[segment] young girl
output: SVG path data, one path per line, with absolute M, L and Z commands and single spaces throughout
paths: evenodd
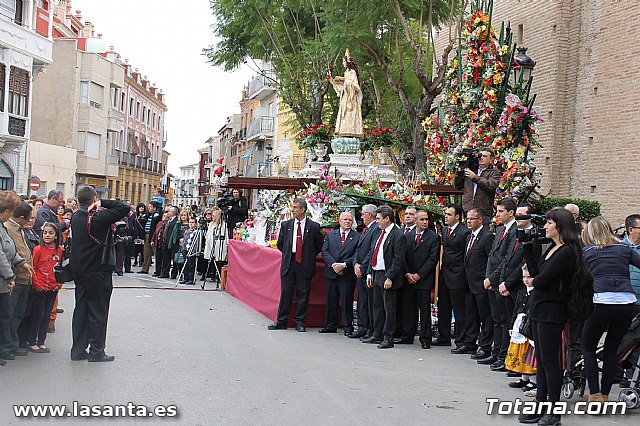
M 179 282 L 182 284 L 194 285 L 195 281 L 194 272 L 196 264 L 196 258 L 195 254 L 188 256 L 190 249 L 196 242 L 194 232 L 197 227 L 197 221 L 195 217 L 191 217 L 189 220 L 188 229 L 184 232 L 183 239 L 181 239 L 181 243 L 182 251 L 186 264 L 184 268 L 183 279 Z
M 52 310 L 56 297 L 61 286 L 55 279 L 54 272 L 54 266 L 62 259 L 61 235 L 57 226 L 51 223 L 44 223 L 41 240 L 39 245 L 35 247 L 33 254 L 33 264 L 34 274 L 32 278 L 32 286 L 34 291 L 32 297 L 32 319 L 29 336 L 29 351 L 37 353 L 50 353 L 49 347 L 43 346 L 47 335 L 49 321 L 49 314 Z

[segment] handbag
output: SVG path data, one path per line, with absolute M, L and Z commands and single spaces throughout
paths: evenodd
M 134 245 L 144 245 L 144 240 L 139 238 L 135 238 L 137 239 L 134 239 Z
M 532 328 L 533 326 L 532 321 L 530 315 L 527 314 L 522 321 L 519 331 L 521 335 L 525 336 L 528 340 L 533 340 L 533 335 Z
M 183 264 L 184 262 L 184 257 L 182 252 L 180 251 L 174 255 L 174 262 L 178 264 Z
M 61 284 L 73 281 L 73 277 L 72 272 L 70 266 L 70 262 L 68 258 L 63 261 L 58 263 L 54 267 L 54 274 L 56 281 Z

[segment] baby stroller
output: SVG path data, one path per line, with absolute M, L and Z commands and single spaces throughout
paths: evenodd
M 563 332 L 563 356 L 562 363 L 565 367 L 563 375 L 562 395 L 567 399 L 571 399 L 577 389 L 579 397 L 583 397 L 585 393 L 587 383 L 584 371 L 584 360 L 582 358 L 573 365 L 570 364 L 571 355 L 570 354 L 571 350 L 569 341 L 568 325 Z M 603 347 L 599 347 L 596 352 L 596 356 L 598 361 L 598 370 L 601 371 L 602 367 L 602 357 Z
M 631 324 L 628 331 L 623 338 L 618 348 L 619 364 L 624 370 L 624 378 L 630 381 L 627 388 L 622 388 L 618 396 L 618 400 L 626 403 L 628 408 L 632 409 L 640 407 L 640 386 L 639 382 L 640 376 L 640 313 L 634 319 Z

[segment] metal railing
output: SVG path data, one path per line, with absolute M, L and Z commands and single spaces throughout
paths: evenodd
M 247 131 L 247 139 L 249 140 L 258 135 L 263 135 L 266 137 L 272 137 L 274 129 L 274 118 L 270 116 L 259 116 L 251 123 Z
M 275 90 L 275 81 L 276 77 L 274 71 L 266 71 L 261 75 L 257 76 L 249 82 L 249 97 L 252 97 L 258 92 L 264 88 L 271 90 Z

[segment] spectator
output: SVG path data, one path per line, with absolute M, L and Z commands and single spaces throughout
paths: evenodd
M 492 165 L 494 158 L 493 152 L 486 148 L 479 151 L 478 156 L 478 170 L 474 170 L 458 168 L 454 181 L 454 185 L 456 189 L 463 190 L 463 207 L 464 211 L 468 211 L 476 207 L 485 217 L 491 217 L 492 215 L 496 190 L 500 182 L 502 176 L 501 172 Z
M 64 196 L 61 191 L 51 190 L 48 194 L 47 199 L 42 207 L 38 209 L 36 222 L 33 229 L 38 233 L 41 234 L 42 227 L 45 222 L 57 224 L 58 227 L 62 233 L 70 227 L 70 221 L 66 220 L 60 222 L 58 215 L 58 209 L 61 204 L 64 204 Z
M 162 213 L 158 211 L 159 207 L 157 201 L 150 201 L 147 210 L 147 212 L 141 222 L 143 226 L 145 234 L 144 237 L 143 261 L 142 268 L 138 273 L 148 274 L 154 252 L 154 247 L 151 243 L 157 227 L 158 223 L 162 221 Z M 158 258 L 158 245 L 155 246 L 156 253 L 155 253 Z M 160 258 L 162 258 L 162 254 L 160 252 Z M 158 271 L 157 266 L 156 262 L 156 270 Z
M 78 210 L 78 201 L 76 197 L 69 197 L 66 202 L 65 207 L 66 207 L 72 210 L 72 212 L 76 212 L 74 211 Z
M 197 227 L 197 220 L 194 216 L 188 219 L 188 228 L 185 230 L 181 239 L 181 248 L 183 257 L 185 261 L 185 265 L 183 269 L 182 280 L 181 278 L 180 284 L 195 285 L 196 253 L 190 253 L 191 247 L 196 244 L 196 236 L 194 233 Z
M 570 203 L 564 207 L 564 208 L 569 211 L 570 211 L 573 216 L 576 228 L 576 232 L 581 240 L 581 236 L 583 229 L 582 223 L 579 220 L 579 216 L 580 212 L 579 208 L 576 204 Z
M 233 232 L 237 223 L 245 221 L 248 217 L 248 204 L 247 200 L 241 193 L 239 189 L 233 189 L 232 193 L 232 197 L 229 201 L 227 208 L 227 220 L 229 236 L 229 240 L 233 238 Z
M 617 349 L 634 316 L 637 299 L 630 280 L 630 265 L 640 269 L 640 254 L 629 246 L 620 242 L 614 234 L 609 222 L 601 216 L 591 219 L 582 235 L 585 243 L 584 254 L 586 263 L 593 276 L 593 311 L 586 320 L 582 336 L 582 350 L 584 357 L 585 372 L 590 390 L 588 402 L 607 402 L 617 369 Z M 597 346 L 605 332 L 607 333 L 602 354 L 603 361 L 601 383 L 599 379 L 598 360 L 596 354 Z
M 634 214 L 627 217 L 625 221 L 626 236 L 624 237 L 623 242 L 640 254 L 640 214 Z M 630 269 L 630 273 L 631 283 L 636 295 L 637 300 L 635 306 L 635 315 L 640 314 L 640 270 L 631 264 Z
M 179 247 L 178 243 L 179 239 L 178 237 L 181 224 L 180 223 L 177 216 L 179 212 L 177 207 L 173 206 L 169 208 L 168 215 L 168 220 L 165 224 L 162 234 L 162 241 L 163 261 L 162 274 L 159 278 L 175 278 L 177 275 L 176 265 L 172 271 L 173 258 Z M 177 228 L 177 231 L 173 231 Z
M 134 256 L 134 261 L 133 266 L 143 265 L 143 258 L 145 242 L 145 228 L 143 224 L 147 213 L 147 209 L 144 203 L 138 203 L 134 214 L 129 216 L 128 223 L 129 234 L 132 238 L 131 243 L 127 246 L 129 250 L 127 257 L 129 264 L 127 268 L 127 260 L 125 260 L 125 272 L 130 272 L 131 264 L 130 258 Z
M 163 265 L 164 261 L 164 253 L 162 249 L 163 239 L 163 235 L 164 227 L 167 222 L 169 218 L 169 214 L 166 212 L 162 214 L 161 219 L 156 225 L 151 238 L 151 245 L 152 251 L 155 251 L 155 271 L 153 274 L 154 277 L 160 277 L 162 274 Z
M 162 196 L 162 192 L 161 189 L 157 188 L 153 190 L 153 197 L 152 195 L 151 201 L 157 202 L 159 210 L 160 209 L 164 208 L 163 207 L 164 200 Z

